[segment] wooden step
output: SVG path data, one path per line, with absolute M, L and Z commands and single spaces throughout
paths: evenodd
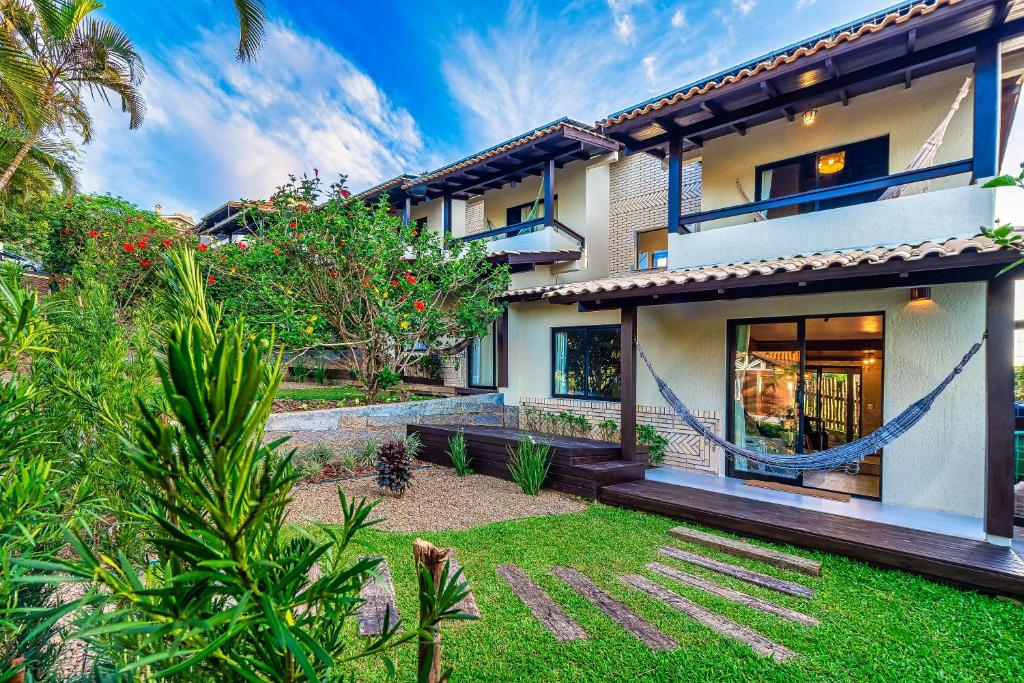
M 678 526 L 668 531 L 669 535 L 679 539 L 719 550 L 734 555 L 761 561 L 783 569 L 789 569 L 813 576 L 821 576 L 821 563 L 772 549 L 754 545 L 746 542 L 700 531 L 686 527 Z
M 560 606 L 542 589 L 532 582 L 518 566 L 510 564 L 498 564 L 495 571 L 505 580 L 513 591 L 541 623 L 558 641 L 563 642 L 588 638 L 586 631 L 568 616 Z
M 671 547 L 663 547 L 658 550 L 663 554 L 672 558 L 721 573 L 751 584 L 777 591 L 783 593 L 810 599 L 814 598 L 814 590 L 805 586 L 749 570 L 745 568 L 711 559 L 697 554 Z

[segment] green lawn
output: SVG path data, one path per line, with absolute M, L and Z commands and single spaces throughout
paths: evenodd
M 389 558 L 401 613 L 415 620 L 416 596 L 410 542 L 418 535 L 440 546 L 455 546 L 483 616 L 481 621 L 449 623 L 444 626 L 444 660 L 455 667 L 452 683 L 460 681 L 750 681 L 935 681 L 1024 680 L 1024 605 L 943 586 L 909 574 L 875 568 L 839 556 L 787 549 L 823 562 L 823 577 L 814 578 L 672 540 L 664 533 L 677 523 L 666 518 L 598 505 L 580 513 L 499 523 L 464 531 L 412 534 L 397 534 L 372 530 L 363 537 L 373 550 Z M 693 566 L 685 569 L 727 586 L 819 617 L 821 626 L 810 628 L 755 611 L 651 573 L 643 565 L 653 560 L 683 568 L 655 551 L 662 544 L 672 544 L 813 587 L 818 593 L 812 602 L 762 589 Z M 636 571 L 796 651 L 799 656 L 783 665 L 754 654 L 748 647 L 724 638 L 617 580 L 617 576 Z M 676 651 L 655 654 L 549 572 L 551 566 L 573 566 L 656 625 L 681 645 Z M 516 563 L 592 635 L 589 641 L 558 644 L 495 573 L 496 563 Z M 413 680 L 415 647 L 407 647 L 398 656 L 399 680 Z M 382 664 L 368 661 L 359 663 L 361 681 L 388 681 Z
M 285 388 L 278 391 L 275 399 L 290 400 L 319 400 L 342 401 L 353 405 L 366 403 L 366 394 L 361 388 L 352 386 L 325 386 L 312 388 Z M 385 393 L 378 402 L 389 403 L 405 400 L 415 401 L 436 398 L 438 397 L 418 394 L 410 394 L 407 398 L 395 393 Z

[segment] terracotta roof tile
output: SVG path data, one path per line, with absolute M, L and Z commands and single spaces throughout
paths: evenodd
M 552 299 L 565 296 L 647 288 L 660 286 L 744 278 L 754 275 L 772 275 L 778 273 L 884 263 L 897 260 L 914 261 L 930 256 L 951 257 L 966 253 L 986 253 L 999 251 L 1002 247 L 981 234 L 968 237 L 943 238 L 912 245 L 905 244 L 887 245 L 776 258 L 753 262 L 719 264 L 653 273 L 638 273 L 583 282 L 518 289 L 508 293 L 507 298 L 521 298 Z
M 732 71 L 719 74 L 702 83 L 694 83 L 637 106 L 611 115 L 599 122 L 598 126 L 612 126 L 662 108 L 777 68 L 795 61 L 835 47 L 845 42 L 851 42 L 859 38 L 934 12 L 942 7 L 958 4 L 964 0 L 922 0 L 916 4 L 900 6 L 882 17 L 875 17 L 850 29 L 827 35 L 811 44 L 805 43 L 788 52 L 770 55 L 760 61 L 738 66 Z
M 354 195 L 354 198 L 361 199 L 365 197 L 377 194 L 385 190 L 391 189 L 400 185 L 416 177 L 409 174 L 402 174 L 381 183 L 377 185 L 362 191 Z

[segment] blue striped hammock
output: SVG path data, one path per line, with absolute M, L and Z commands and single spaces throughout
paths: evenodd
M 858 471 L 860 461 L 896 440 L 919 422 L 927 413 L 936 399 L 953 381 L 980 349 L 981 341 L 973 345 L 960 362 L 932 391 L 911 405 L 897 416 L 867 436 L 823 451 L 797 454 L 780 454 L 752 451 L 731 443 L 719 436 L 691 413 L 671 388 L 655 371 L 642 346 L 638 346 L 638 352 L 657 383 L 659 392 L 684 423 L 703 438 L 721 448 L 727 456 L 743 458 L 762 465 L 793 470 L 824 470 L 844 467 L 851 471 Z

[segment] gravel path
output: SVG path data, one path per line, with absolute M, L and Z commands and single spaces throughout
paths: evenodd
M 457 477 L 451 469 L 444 467 L 430 467 L 416 473 L 413 487 L 400 498 L 380 492 L 373 477 L 334 483 L 303 484 L 292 490 L 293 499 L 288 512 L 289 520 L 295 522 L 310 518 L 329 523 L 341 523 L 342 519 L 336 490 L 339 485 L 349 498 L 365 498 L 382 501 L 374 508 L 371 518 L 385 518 L 376 528 L 400 532 L 466 529 L 489 523 L 532 516 L 570 513 L 585 509 L 588 503 L 568 495 L 546 490 L 536 497 L 525 495 L 513 482 L 484 475 Z

